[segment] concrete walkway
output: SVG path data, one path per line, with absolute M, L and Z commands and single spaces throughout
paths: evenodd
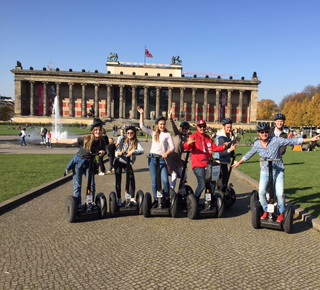
M 190 220 L 184 215 L 176 219 L 165 217 L 124 216 L 102 219 L 82 219 L 72 225 L 66 221 L 65 204 L 67 196 L 73 193 L 72 181 L 68 181 L 57 187 L 45 189 L 45 193 L 0 214 L 0 289 L 131 289 L 319 289 L 320 269 L 320 234 L 299 218 L 295 218 L 292 235 L 281 231 L 264 229 L 256 230 L 251 227 L 251 213 L 248 208 L 250 195 L 255 185 L 243 175 L 234 174 L 231 178 L 237 195 L 237 200 L 234 206 L 226 210 L 221 219 L 204 219 Z M 145 192 L 151 190 L 151 181 L 146 159 L 151 143 L 141 142 L 147 153 L 138 157 L 134 166 L 136 183 L 136 190 L 141 189 Z M 114 174 L 96 177 L 97 192 L 103 192 L 107 197 L 115 188 Z M 196 189 L 196 180 L 190 168 L 188 174 L 188 183 L 192 188 Z M 5 152 L 9 153 L 10 149 L 0 146 L 0 154 Z M 27 149 L 31 153 L 31 148 L 19 146 L 18 151 Z M 62 149 L 48 148 L 51 153 Z M 35 148 L 35 153 L 40 153 L 39 148 Z M 40 150 L 46 151 L 47 147 Z

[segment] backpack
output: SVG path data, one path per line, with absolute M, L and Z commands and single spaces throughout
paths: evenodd
M 20 132 L 19 135 L 20 138 L 22 136 L 22 132 Z
M 47 131 L 47 129 L 45 128 L 43 128 L 43 135 L 46 135 Z

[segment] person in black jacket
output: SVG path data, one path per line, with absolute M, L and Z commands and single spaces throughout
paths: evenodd
M 278 137 L 287 138 L 287 134 L 283 131 L 283 128 L 286 118 L 284 114 L 279 113 L 274 116 L 275 123 L 275 127 L 272 128 L 271 127 L 269 136 L 274 136 Z M 283 156 L 285 154 L 286 150 L 286 146 L 281 146 L 280 151 L 281 156 Z

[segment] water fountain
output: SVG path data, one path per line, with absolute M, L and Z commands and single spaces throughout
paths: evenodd
M 59 108 L 59 102 L 57 96 L 55 96 L 53 104 L 52 116 L 53 120 L 52 125 L 52 137 L 53 137 L 60 140 L 65 139 L 67 139 L 68 135 L 68 132 L 66 131 L 62 132 L 62 125 L 60 113 Z

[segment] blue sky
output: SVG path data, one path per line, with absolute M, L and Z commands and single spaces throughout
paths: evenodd
M 130 62 L 144 62 L 144 45 L 155 56 L 146 62 L 165 64 L 170 64 L 172 56 L 180 55 L 184 71 L 220 73 L 218 74 L 236 74 L 239 79 L 243 76 L 249 80 L 255 70 L 262 82 L 259 88 L 258 99 L 272 99 L 278 104 L 286 94 L 302 91 L 306 85 L 318 85 L 320 81 L 320 23 L 319 19 L 320 1 L 316 0 L 299 1 L 295 0 L 240 0 L 218 1 L 214 0 L 196 1 L 165 0 L 159 1 L 128 1 L 124 0 L 110 1 L 59 0 L 35 1 L 0 0 L 0 95 L 14 97 L 14 76 L 10 71 L 19 59 L 25 69 L 32 67 L 40 70 L 51 62 L 53 68 L 95 71 L 106 72 L 106 61 L 111 51 L 119 54 L 119 61 Z

